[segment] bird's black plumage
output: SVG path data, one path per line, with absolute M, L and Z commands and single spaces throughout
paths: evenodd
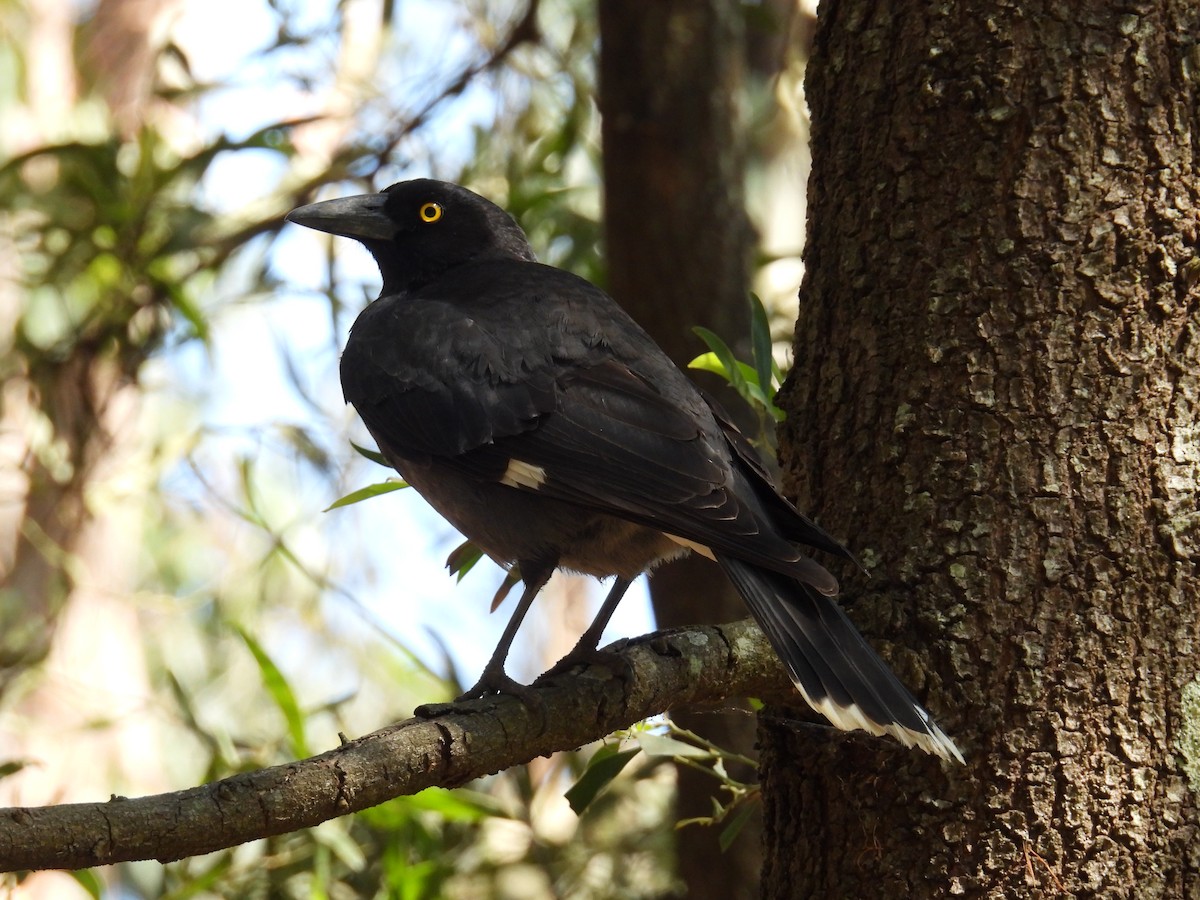
M 800 543 L 851 559 L 844 548 L 779 495 L 753 451 L 731 424 L 609 296 L 576 275 L 537 263 L 520 227 L 497 206 L 460 186 L 424 179 L 397 184 L 380 193 L 303 206 L 288 217 L 299 224 L 357 239 L 374 255 L 384 279 L 383 292 L 355 321 L 341 361 L 342 388 L 391 464 L 455 526 L 502 565 L 519 564 L 527 586 L 517 612 L 482 679 L 480 689 L 511 684 L 502 673 L 508 642 L 537 590 L 557 566 L 618 581 L 583 643 L 593 643 L 630 580 L 659 563 L 693 548 L 719 561 L 786 664 L 806 701 L 840 727 L 890 735 L 943 757 L 962 760 L 956 748 L 860 636 L 834 601 L 838 583 L 827 570 L 800 550 Z

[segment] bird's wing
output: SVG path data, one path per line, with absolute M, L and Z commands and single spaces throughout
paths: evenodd
M 512 457 L 547 470 L 545 492 L 571 499 L 582 498 L 610 510 L 657 510 L 679 505 L 705 511 L 723 521 L 735 522 L 739 512 L 735 498 L 725 489 L 732 481 L 731 462 L 708 427 L 686 405 L 669 400 L 626 365 L 612 359 L 561 371 L 556 381 L 558 400 L 555 411 L 528 433 L 497 442 L 493 455 Z
M 861 564 L 850 551 L 801 512 L 780 493 L 760 454 L 736 425 L 718 401 L 706 392 L 700 391 L 722 430 L 726 440 L 762 504 L 771 511 L 771 519 L 789 540 L 800 542 L 852 561 L 861 568 Z
M 626 518 L 711 549 L 803 579 L 825 593 L 836 593 L 837 581 L 780 533 L 753 483 L 759 473 L 746 472 L 695 389 L 670 380 L 670 389 L 651 383 L 624 363 L 610 359 L 561 372 L 557 380 L 558 400 L 555 411 L 541 418 L 535 427 L 458 457 L 454 463 L 480 477 L 502 481 L 516 488 Z M 834 547 L 837 543 L 813 526 Z

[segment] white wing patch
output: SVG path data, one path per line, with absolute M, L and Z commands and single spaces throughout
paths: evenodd
M 500 479 L 500 483 L 516 488 L 526 488 L 532 490 L 537 490 L 545 483 L 547 478 L 545 470 L 541 467 L 511 457 L 505 471 Z

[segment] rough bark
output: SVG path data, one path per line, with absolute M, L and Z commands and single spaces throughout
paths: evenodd
M 311 758 L 243 774 L 182 791 L 132 799 L 114 796 L 108 802 L 0 809 L 0 872 L 49 868 L 78 868 L 139 859 L 175 860 L 306 827 L 433 786 L 453 787 L 555 751 L 575 748 L 654 715 L 683 706 L 712 706 L 737 696 L 783 697 L 793 691 L 781 665 L 761 634 L 748 622 L 656 633 L 628 643 L 620 651 L 629 675 L 619 679 L 605 666 L 548 679 L 532 689 L 543 710 L 507 695 L 468 702 L 435 719 L 409 719 Z
M 880 4 L 854 1 L 825 4 L 808 81 L 815 144 L 806 271 L 793 372 L 782 401 L 791 411 L 784 442 L 791 489 L 838 534 L 850 534 L 872 577 L 846 585 L 855 617 L 965 751 L 967 767 L 947 767 L 876 741 L 836 737 L 767 717 L 760 730 L 768 856 L 764 896 L 1200 897 L 1200 843 L 1183 708 L 1200 667 L 1200 512 L 1200 352 L 1198 274 L 1200 7 L 1191 1 Z
M 601 32 L 600 81 L 604 158 L 606 249 L 610 291 L 678 364 L 684 365 L 705 349 L 690 329 L 704 324 L 736 346 L 748 333 L 746 305 L 753 234 L 745 211 L 743 142 L 740 138 L 736 103 L 742 80 L 743 54 L 741 14 L 737 6 L 721 2 L 639 2 L 607 0 L 599 5 Z M 716 835 L 708 829 L 686 828 L 678 836 L 679 873 L 693 899 L 751 896 L 762 860 L 756 820 L 715 867 Z M 745 616 L 744 605 L 707 560 L 690 559 L 661 568 L 651 579 L 651 595 L 658 623 L 665 627 Z M 751 752 L 753 730 L 746 714 L 709 714 L 699 718 L 684 716 L 679 720 L 719 745 L 743 753 Z M 710 816 L 713 782 L 703 774 L 679 766 L 676 813 L 681 818 Z

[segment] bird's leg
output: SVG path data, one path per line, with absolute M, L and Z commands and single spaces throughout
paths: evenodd
M 513 613 L 495 649 L 476 684 L 461 695 L 459 701 L 474 699 L 492 693 L 510 693 L 521 695 L 527 691 L 526 687 L 514 681 L 505 671 L 506 659 L 519 628 L 535 597 L 548 580 L 553 570 L 552 566 L 543 574 L 539 571 L 535 576 L 527 578 L 525 588 Z
M 609 668 L 618 676 L 617 668 L 628 668 L 623 663 L 618 666 L 614 664 L 613 654 L 601 652 L 597 649 L 604 630 L 632 581 L 618 576 L 592 622 L 572 650 L 538 679 L 538 681 L 563 672 L 578 664 L 587 663 L 599 664 Z
M 523 563 L 521 569 L 525 583 L 525 588 L 511 617 L 494 651 L 477 682 L 470 688 L 450 703 L 423 704 L 414 711 L 417 716 L 428 718 L 437 716 L 453 709 L 456 704 L 495 693 L 513 694 L 528 706 L 542 706 L 541 702 L 528 686 L 522 685 L 506 674 L 505 663 L 512 643 L 524 618 L 537 594 L 549 579 L 555 568 L 553 563 L 538 565 Z

